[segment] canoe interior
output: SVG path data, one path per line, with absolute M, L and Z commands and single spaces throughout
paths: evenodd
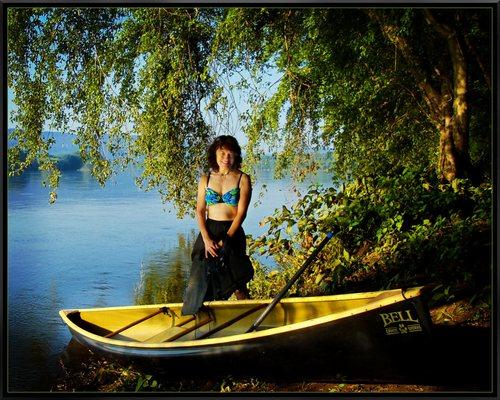
M 175 338 L 175 342 L 192 340 L 261 304 L 260 309 L 210 336 L 210 338 L 225 337 L 244 333 L 261 313 L 270 300 L 241 300 L 239 301 L 220 301 L 206 302 L 204 308 L 193 318 L 181 315 L 181 303 L 172 304 L 69 310 L 63 310 L 60 314 L 85 332 L 103 337 L 153 313 L 163 307 L 168 309 L 113 336 L 112 339 L 128 342 L 154 343 L 163 343 Z M 367 307 L 376 303 L 382 306 L 403 300 L 400 289 L 394 290 L 343 295 L 283 299 L 264 320 L 258 330 L 269 329 L 302 322 L 326 316 L 352 311 L 353 314 L 361 312 Z M 417 296 L 419 291 L 408 291 L 405 297 Z M 209 320 L 211 322 L 201 325 L 199 324 Z M 189 332 L 195 326 L 199 327 Z

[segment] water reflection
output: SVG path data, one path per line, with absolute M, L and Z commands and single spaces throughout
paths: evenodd
M 135 289 L 134 297 L 134 301 L 136 305 L 176 302 L 181 302 L 189 271 L 189 267 L 191 262 L 190 256 L 197 232 L 193 230 L 187 235 L 179 234 L 177 246 L 167 250 L 163 249 L 153 252 L 146 257 L 141 264 L 140 279 Z
M 10 364 L 16 363 L 19 365 L 16 375 L 10 374 L 8 386 L 10 391 L 15 392 L 22 392 L 32 390 L 49 391 L 53 376 L 57 373 L 57 366 L 53 363 L 51 358 L 49 340 L 42 335 L 36 336 L 31 336 L 24 334 L 15 337 L 15 341 L 23 344 L 23 348 L 10 348 L 9 359 Z M 30 385 L 25 385 L 28 378 Z
M 14 191 L 21 191 L 28 186 L 28 185 L 32 179 L 33 174 L 27 172 L 17 176 L 9 177 L 7 182 L 9 190 Z

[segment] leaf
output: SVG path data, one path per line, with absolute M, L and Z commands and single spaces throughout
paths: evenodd
M 315 283 L 316 285 L 320 283 L 324 277 L 324 274 L 319 274 L 316 276 Z
M 138 382 L 137 382 L 135 390 L 136 392 L 139 391 L 142 386 L 144 382 L 144 379 L 141 377 L 139 377 Z

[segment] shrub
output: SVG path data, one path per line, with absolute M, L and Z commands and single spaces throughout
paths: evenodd
M 314 295 L 371 290 L 428 284 L 435 285 L 434 301 L 446 301 L 461 296 L 482 293 L 486 296 L 490 290 L 491 270 L 491 228 L 492 184 L 472 185 L 468 180 L 456 180 L 449 184 L 440 183 L 432 172 L 406 168 L 397 175 L 369 178 L 349 183 L 342 190 L 314 186 L 289 209 L 284 206 L 264 221 L 268 226 L 267 233 L 250 241 L 249 248 L 251 253 L 272 256 L 278 265 L 276 270 L 268 272 L 254 260 L 258 271 L 251 286 L 252 295 L 265 297 L 277 293 L 297 268 L 305 261 L 313 246 L 329 230 L 336 235 L 319 255 L 317 260 L 304 275 L 299 284 L 291 289 L 290 295 Z

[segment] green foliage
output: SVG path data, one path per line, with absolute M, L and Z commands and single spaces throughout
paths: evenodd
M 142 375 L 138 378 L 135 390 L 135 392 L 144 391 L 153 391 L 162 390 L 161 385 L 162 384 L 159 384 L 157 380 L 153 379 L 153 375 L 146 375 L 142 376 Z
M 64 154 L 59 156 L 50 156 L 51 161 L 54 162 L 58 170 L 63 171 L 75 171 L 81 169 L 84 165 L 79 155 L 80 154 Z M 40 167 L 37 160 L 33 160 L 30 164 L 23 168 L 27 171 L 34 171 L 39 169 Z M 21 163 L 26 163 L 27 157 L 27 151 L 20 151 L 19 156 L 17 156 L 17 160 Z M 10 163 L 8 167 L 12 167 Z
M 434 299 L 449 299 L 467 291 L 487 293 L 491 266 L 491 184 L 487 183 L 491 176 L 491 76 L 486 66 L 491 64 L 491 9 L 436 9 L 430 14 L 438 23 L 432 23 L 425 9 L 251 8 L 8 8 L 8 86 L 13 90 L 16 109 L 11 117 L 16 126 L 8 138 L 15 144 L 8 149 L 9 175 L 17 175 L 36 163 L 53 189 L 49 201 L 55 201 L 62 167 L 75 160 L 58 160 L 48 154 L 55 139 L 42 136 L 45 122 L 52 122 L 50 128 L 75 135 L 82 162 L 90 164 L 92 173 L 102 185 L 119 170 L 134 162 L 142 172 L 136 183 L 145 190 L 157 189 L 165 201 L 173 201 L 180 216 L 194 211 L 197 178 L 205 167 L 205 149 L 218 127 L 208 124 L 206 115 L 215 115 L 218 124 L 235 105 L 223 81 L 243 77 L 230 87 L 246 93 L 248 109 L 242 114 L 243 130 L 247 138 L 246 157 L 250 164 L 259 161 L 266 147 L 273 151 L 276 178 L 290 172 L 297 181 L 320 168 L 316 153 L 327 151 L 331 175 L 342 190 L 314 187 L 290 209 L 283 207 L 267 220 L 269 233 L 250 242 L 249 250 L 275 258 L 279 269 L 270 273 L 258 265 L 251 291 L 255 297 L 270 297 L 277 292 L 305 260 L 323 231 L 336 233 L 311 270 L 289 294 L 304 295 L 430 283 L 438 284 Z M 463 180 L 442 184 L 435 173 L 438 157 L 442 157 L 439 134 L 441 104 L 450 104 L 454 70 L 447 39 L 438 31 L 445 26 L 459 37 L 467 68 L 469 127 L 463 134 L 470 140 L 467 152 L 474 182 Z M 177 299 L 181 288 L 170 280 L 163 281 L 153 267 L 143 281 L 145 292 L 137 294 L 137 303 Z M 434 97 L 422 88 L 428 85 L 434 87 Z
M 436 108 L 423 91 L 414 71 L 417 67 L 427 83 L 436 88 L 441 100 L 452 83 L 453 69 L 446 39 L 430 24 L 423 9 L 404 8 L 375 10 L 356 8 L 115 8 L 13 7 L 8 9 L 8 86 L 13 90 L 16 109 L 11 117 L 16 127 L 9 137 L 18 143 L 8 150 L 9 174 L 18 175 L 36 160 L 41 170 L 48 172 L 48 184 L 55 190 L 59 184 L 60 170 L 48 153 L 54 142 L 41 136 L 45 122 L 55 130 L 75 134 L 82 161 L 91 165 L 91 172 L 102 185 L 116 172 L 134 162 L 143 173 L 136 183 L 145 190 L 158 189 L 164 201 L 173 201 L 180 216 L 194 211 L 196 180 L 205 167 L 205 148 L 218 131 L 223 131 L 231 110 L 239 108 L 231 90 L 241 90 L 247 111 L 242 109 L 239 121 L 247 138 L 246 159 L 252 167 L 267 147 L 274 153 L 276 178 L 290 171 L 298 181 L 319 168 L 314 152 L 335 149 L 329 163 L 333 177 L 347 181 L 360 177 L 374 177 L 381 171 L 391 175 L 405 168 L 435 168 L 440 151 Z M 454 30 L 464 45 L 468 73 L 470 158 L 478 176 L 488 180 L 491 163 L 490 119 L 491 84 L 486 67 L 491 64 L 491 9 L 433 9 L 435 19 Z M 391 27 L 398 40 L 406 42 L 411 58 L 382 33 L 382 25 Z
M 381 33 L 381 23 L 368 15 L 367 9 L 244 9 L 234 8 L 226 12 L 219 38 L 221 51 L 234 68 L 250 68 L 264 72 L 273 64 L 279 77 L 277 89 L 268 96 L 260 95 L 251 97 L 251 107 L 245 131 L 249 139 L 248 149 L 250 157 L 258 158 L 264 144 L 270 145 L 277 159 L 277 176 L 289 170 L 297 180 L 316 169 L 310 156 L 312 152 L 326 147 L 335 149 L 335 156 L 331 161 L 332 173 L 342 179 L 375 175 L 380 171 L 396 171 L 405 167 L 418 168 L 437 165 L 439 139 L 435 110 L 419 87 L 415 71 L 416 67 L 431 86 L 453 85 L 453 75 L 447 43 L 426 20 L 422 10 L 410 9 L 377 10 L 376 14 L 383 23 L 394 27 L 399 39 L 407 43 L 412 55 L 411 62 Z M 481 48 L 482 56 L 467 55 L 471 68 L 479 60 L 486 60 L 487 34 L 479 29 L 477 23 L 487 15 L 477 11 L 451 13 L 441 11 L 436 13 L 439 20 L 460 31 L 469 42 Z M 474 150 L 488 151 L 489 123 L 478 119 L 487 108 L 471 106 L 471 119 L 476 122 Z M 469 85 L 478 96 L 475 101 L 490 101 L 486 81 L 474 72 Z
M 284 207 L 266 220 L 268 227 L 267 233 L 253 240 L 249 246 L 252 253 L 274 257 L 279 268 L 269 274 L 258 267 L 252 293 L 258 297 L 276 294 L 297 268 L 305 261 L 313 246 L 327 232 L 332 231 L 336 235 L 319 255 L 317 261 L 303 277 L 302 282 L 292 289 L 290 295 L 314 295 L 410 286 L 425 284 L 437 285 L 434 300 L 449 300 L 464 293 L 486 295 L 489 289 L 491 269 L 491 227 L 492 185 L 473 186 L 467 180 L 456 180 L 450 184 L 441 184 L 433 172 L 406 169 L 396 176 L 383 176 L 351 183 L 342 190 L 312 187 L 290 210 Z
M 37 158 L 40 169 L 48 172 L 50 186 L 55 189 L 58 185 L 60 172 L 48 153 L 52 143 L 41 135 L 46 120 L 52 123 L 51 129 L 74 134 L 83 162 L 90 162 L 92 175 L 103 185 L 112 174 L 135 161 L 143 171 L 138 183 L 145 191 L 156 187 L 165 199 L 177 203 L 179 215 L 193 212 L 197 178 L 205 163 L 205 147 L 214 134 L 202 118 L 202 101 L 217 88 L 208 73 L 210 42 L 212 31 L 211 18 L 217 12 L 212 9 L 171 9 L 161 8 L 131 9 L 109 8 L 11 8 L 8 13 L 9 85 L 13 90 L 17 110 L 12 114 L 16 127 L 9 138 L 16 139 L 16 145 L 9 149 L 10 174 L 21 172 Z M 25 162 L 18 161 L 22 150 L 27 154 Z
M 18 174 L 37 158 L 40 170 L 48 172 L 50 186 L 54 189 L 59 185 L 60 171 L 48 154 L 52 143 L 51 139 L 43 140 L 42 133 L 45 121 L 52 120 L 54 127 L 63 129 L 77 121 L 81 124 L 78 134 L 82 159 L 86 161 L 88 157 L 93 161 L 95 177 L 102 183 L 110 176 L 109 164 L 104 158 L 100 150 L 101 139 L 105 132 L 103 124 L 99 122 L 108 111 L 113 112 L 112 107 L 105 100 L 101 91 L 108 66 L 100 56 L 107 51 L 115 19 L 121 16 L 117 8 L 101 9 L 27 8 L 11 8 L 8 12 L 7 19 L 9 28 L 8 41 L 8 62 L 9 66 L 8 83 L 14 93 L 14 103 L 18 106 L 13 116 L 13 120 L 17 127 L 10 135 L 18 140 L 14 149 L 9 149 L 9 156 L 12 174 Z M 18 164 L 14 159 L 24 150 L 28 154 L 24 163 Z M 51 194 L 51 199 L 55 200 L 55 190 Z

